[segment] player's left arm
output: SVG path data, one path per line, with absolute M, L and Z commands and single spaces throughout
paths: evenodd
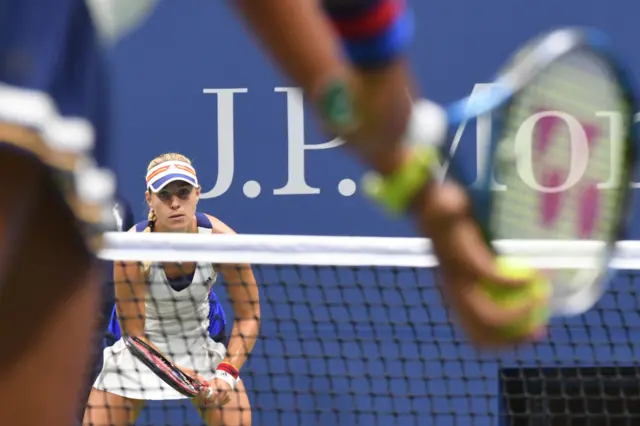
M 227 355 L 223 362 L 230 364 L 240 370 L 254 346 L 259 332 L 261 311 L 260 307 L 258 286 L 251 268 L 250 264 L 221 264 L 219 269 L 223 276 L 229 297 L 234 310 L 235 318 L 227 350 Z M 211 221 L 214 234 L 235 234 L 234 230 L 215 217 L 208 215 Z

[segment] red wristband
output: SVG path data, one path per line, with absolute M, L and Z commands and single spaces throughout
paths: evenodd
M 230 364 L 225 362 L 222 362 L 217 365 L 216 371 L 223 371 L 229 374 L 236 380 L 238 379 L 239 375 L 239 371 L 237 368 Z

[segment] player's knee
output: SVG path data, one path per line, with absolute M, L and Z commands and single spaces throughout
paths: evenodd
M 400 57 L 411 42 L 413 37 L 413 25 L 412 16 L 404 0 L 354 0 L 350 1 L 338 0 L 323 0 L 324 8 L 332 20 L 336 29 L 342 38 L 345 51 L 356 66 L 365 69 L 382 67 Z

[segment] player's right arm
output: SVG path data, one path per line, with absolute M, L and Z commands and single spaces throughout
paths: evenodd
M 332 132 L 342 137 L 346 143 L 368 166 L 378 172 L 386 190 L 378 192 L 377 201 L 414 216 L 420 232 L 431 239 L 441 267 L 445 292 L 473 341 L 482 345 L 509 345 L 533 336 L 507 340 L 499 330 L 536 308 L 533 303 L 516 309 L 502 306 L 490 299 L 478 284 L 480 278 L 504 286 L 519 286 L 524 282 L 507 279 L 498 272 L 494 255 L 485 242 L 470 209 L 468 196 L 463 188 L 451 182 L 439 186 L 429 173 L 436 157 L 433 146 L 442 143 L 447 125 L 443 112 L 435 107 L 421 110 L 419 115 L 414 115 L 412 90 L 414 85 L 405 56 L 411 33 L 409 11 L 404 0 L 231 0 L 258 39 L 289 78 L 304 89 L 322 120 Z M 424 130 L 419 141 L 409 141 L 406 132 L 414 122 Z M 406 142 L 418 142 L 431 148 L 415 150 Z
M 146 342 L 151 344 L 147 339 L 144 332 L 145 328 L 145 324 L 146 308 L 145 304 L 148 288 L 146 274 L 143 268 L 139 262 L 134 262 L 116 261 L 114 264 L 114 273 L 115 303 L 122 336 L 129 336 L 141 338 Z M 129 232 L 135 232 L 134 226 Z

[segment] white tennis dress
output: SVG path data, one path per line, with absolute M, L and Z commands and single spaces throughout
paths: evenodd
M 208 336 L 209 317 L 209 308 L 208 293 L 216 280 L 217 274 L 210 263 L 198 263 L 192 282 L 188 287 L 180 291 L 176 291 L 170 286 L 161 264 L 152 264 L 149 273 L 149 286 L 145 303 L 146 307 L 145 330 L 150 339 L 162 353 L 179 366 L 195 370 L 209 381 L 213 378 L 216 367 L 226 355 L 226 349 L 223 343 L 216 342 Z M 94 384 L 95 388 L 128 398 L 144 400 L 169 400 L 186 398 L 163 381 L 126 349 L 124 342 L 121 338 L 112 346 L 105 349 L 103 367 Z M 210 228 L 198 227 L 199 233 L 212 233 Z

